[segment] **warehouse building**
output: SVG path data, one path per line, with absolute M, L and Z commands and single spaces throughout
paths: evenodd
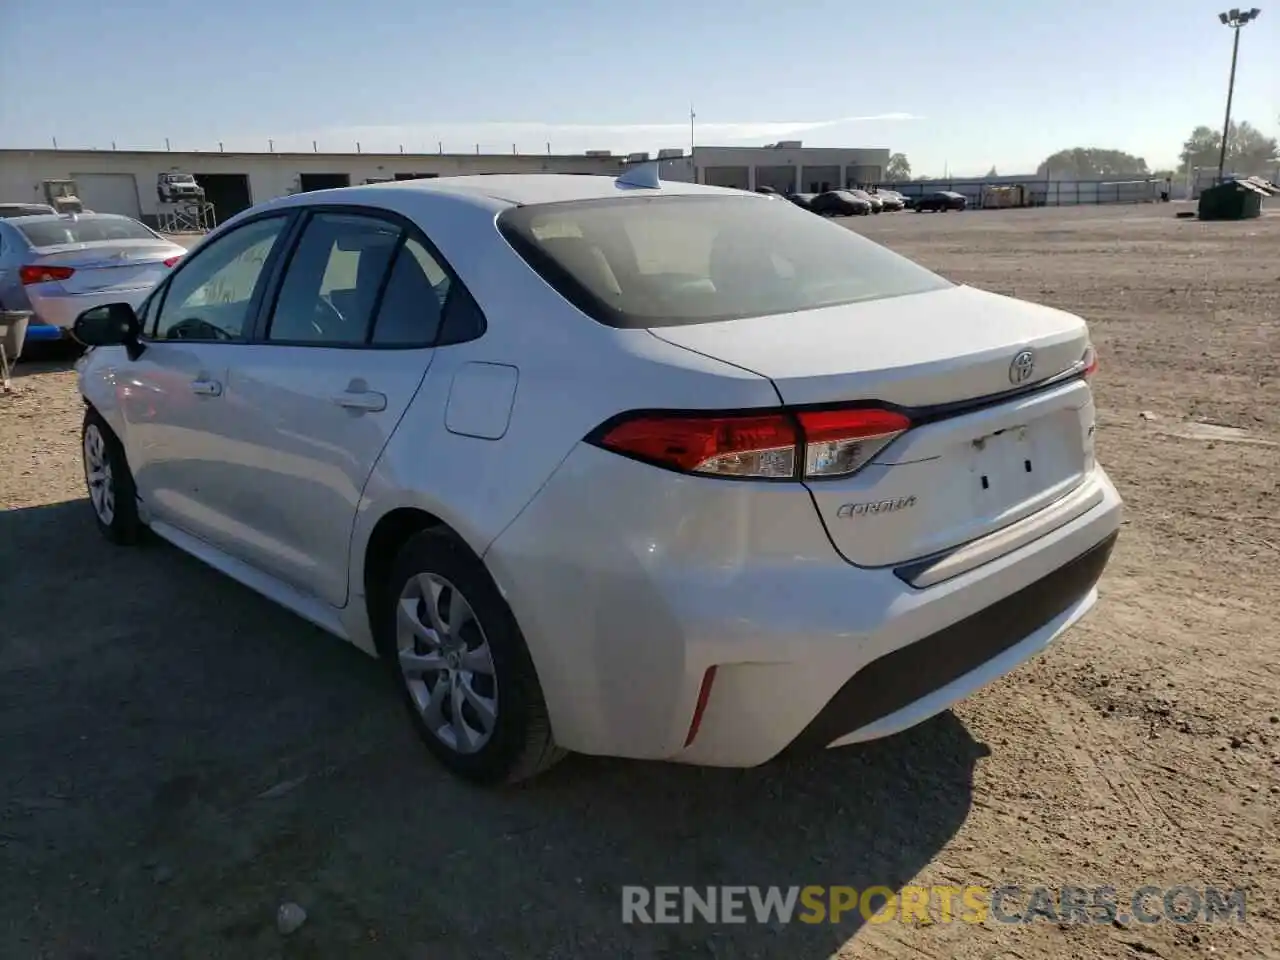
M 882 180 L 889 163 L 890 150 L 886 148 L 844 148 L 804 147 L 801 141 L 784 141 L 760 147 L 745 146 L 695 146 L 690 157 L 678 149 L 659 150 L 655 157 L 645 152 L 627 155 L 627 163 L 659 160 L 661 178 L 748 190 L 765 187 L 780 193 L 815 193 L 827 190 L 876 184 Z
M 0 202 L 44 202 L 44 180 L 74 180 L 85 209 L 127 215 L 155 225 L 160 211 L 156 183 L 161 172 L 191 173 L 203 187 L 219 223 L 258 202 L 298 192 L 383 181 L 474 174 L 523 173 L 555 173 L 617 175 L 623 168 L 623 158 L 603 151 L 574 155 L 232 153 L 144 151 L 4 150 L 0 150 Z
M 800 141 L 785 141 L 761 147 L 697 146 L 690 155 L 678 147 L 622 156 L 603 150 L 577 154 L 407 154 L 241 153 L 162 151 L 0 150 L 0 202 L 43 202 L 45 180 L 73 180 L 86 209 L 128 215 L 155 225 L 161 210 L 156 187 L 160 173 L 191 173 L 202 187 L 219 223 L 261 201 L 300 192 L 383 181 L 476 174 L 525 173 L 560 173 L 616 176 L 628 163 L 660 159 L 662 179 L 696 182 L 746 190 L 769 187 L 780 192 L 811 192 L 879 182 L 889 162 L 889 149 L 804 147 Z
M 804 147 L 801 141 L 783 141 L 764 147 L 696 147 L 692 155 L 699 182 L 748 190 L 767 187 L 781 193 L 808 193 L 874 184 L 882 179 L 889 162 L 890 152 L 888 148 L 846 148 Z

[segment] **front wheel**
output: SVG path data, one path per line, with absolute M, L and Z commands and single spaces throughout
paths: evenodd
M 531 658 L 514 616 L 481 563 L 461 541 L 447 531 L 429 530 L 411 537 L 394 562 L 380 638 L 380 652 L 390 663 L 415 727 L 431 752 L 448 770 L 471 781 L 488 784 L 524 780 L 546 770 L 565 755 L 554 743 L 546 705 Z
M 105 538 L 115 544 L 126 545 L 136 543 L 142 526 L 137 511 L 136 490 L 122 445 L 103 417 L 90 406 L 85 412 L 82 428 L 82 445 L 86 485 L 96 524 Z

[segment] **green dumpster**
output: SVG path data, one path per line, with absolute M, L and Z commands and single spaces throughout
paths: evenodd
M 1256 185 L 1244 180 L 1227 180 L 1203 191 L 1199 199 L 1198 216 L 1200 220 L 1239 220 L 1256 218 L 1261 215 L 1261 203 L 1267 193 Z

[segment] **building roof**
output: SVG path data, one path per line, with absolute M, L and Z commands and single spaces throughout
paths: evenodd
M 175 157 L 186 159 L 193 157 L 284 161 L 288 160 L 377 161 L 408 162 L 418 160 L 486 160 L 547 161 L 582 160 L 610 161 L 620 164 L 624 158 L 622 154 L 596 155 L 584 153 L 543 153 L 532 151 L 523 153 L 436 151 L 395 152 L 379 151 L 275 151 L 192 149 L 106 149 L 71 147 L 50 148 L 46 147 L 0 147 L 0 155 L 52 158 L 62 156 L 79 158 L 88 155 L 123 157 L 132 159 L 171 160 Z

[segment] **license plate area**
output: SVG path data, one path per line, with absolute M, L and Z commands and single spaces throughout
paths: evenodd
M 1062 487 L 1080 477 L 1079 417 L 1061 412 L 1003 429 L 969 441 L 969 499 L 975 517 L 994 518 L 1052 495 Z

